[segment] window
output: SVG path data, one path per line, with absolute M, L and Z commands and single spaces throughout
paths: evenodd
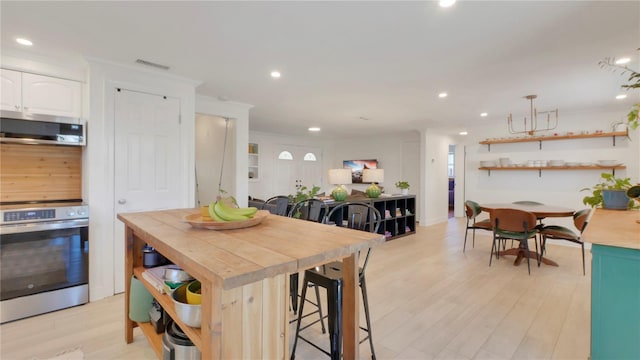
M 306 153 L 303 159 L 305 161 L 317 161 L 315 154 L 312 153 Z
M 282 151 L 278 156 L 278 159 L 283 160 L 293 160 L 293 156 L 290 152 L 285 150 L 286 151 Z
M 452 152 L 448 153 L 448 176 L 450 177 L 454 177 L 454 153 L 450 153 Z

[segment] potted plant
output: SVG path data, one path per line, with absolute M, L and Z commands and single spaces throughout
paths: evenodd
M 626 194 L 627 190 L 632 186 L 630 178 L 623 178 L 625 179 L 616 178 L 613 174 L 605 173 L 601 174 L 602 181 L 591 188 L 585 188 L 580 191 L 592 191 L 591 195 L 585 196 L 583 199 L 583 204 L 588 205 L 592 207 L 596 207 L 600 206 L 606 209 L 618 209 L 623 210 L 636 207 L 633 201 Z
M 407 195 L 410 187 L 410 184 L 406 181 L 399 181 L 395 183 L 395 186 L 401 190 L 402 195 Z
M 606 58 L 598 63 L 602 68 L 606 68 L 615 72 L 619 71 L 622 76 L 628 74 L 628 84 L 621 85 L 621 88 L 627 90 L 640 88 L 640 73 L 637 72 L 625 65 L 616 64 L 616 58 Z M 614 124 L 614 127 L 619 124 L 624 124 L 629 128 L 633 130 L 639 126 L 640 119 L 639 117 L 640 103 L 632 105 L 631 109 L 627 115 L 626 122 L 621 122 Z
M 310 199 L 315 197 L 318 193 L 321 188 L 319 186 L 313 185 L 310 190 L 305 186 L 297 186 L 296 189 L 297 190 L 295 195 L 290 194 L 288 196 L 290 200 L 290 203 L 294 204 L 300 201 Z

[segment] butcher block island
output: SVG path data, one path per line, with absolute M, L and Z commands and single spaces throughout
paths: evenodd
M 241 229 L 225 230 L 211 230 L 192 227 L 184 218 L 201 210 L 197 209 L 169 210 L 118 214 L 118 219 L 125 224 L 126 259 L 125 264 L 126 287 L 125 308 L 125 341 L 130 344 L 133 340 L 133 329 L 139 326 L 158 356 L 162 358 L 162 339 L 149 323 L 136 323 L 129 319 L 129 293 L 132 274 L 140 280 L 202 353 L 202 359 L 289 359 L 288 331 L 289 313 L 289 274 L 335 260 L 344 261 L 343 334 L 343 347 L 344 359 L 358 359 L 359 298 L 358 293 L 358 266 L 359 252 L 384 242 L 384 235 L 354 230 L 269 214 L 259 225 Z M 142 249 L 145 244 L 151 246 L 202 283 L 202 324 L 200 329 L 188 327 L 177 318 L 171 298 L 165 294 L 161 294 L 140 275 L 145 269 L 142 265 Z

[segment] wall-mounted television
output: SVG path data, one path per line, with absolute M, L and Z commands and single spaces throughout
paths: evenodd
M 367 160 L 343 160 L 343 168 L 351 169 L 352 173 L 352 183 L 363 183 L 363 169 L 378 169 L 378 161 L 375 159 L 369 159 Z

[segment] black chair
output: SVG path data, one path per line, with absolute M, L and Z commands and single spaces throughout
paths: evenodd
M 528 245 L 528 239 L 533 238 L 536 245 L 536 253 L 537 251 L 537 243 L 535 239 L 538 233 L 538 229 L 536 225 L 536 216 L 532 213 L 525 211 L 514 209 L 495 209 L 489 213 L 493 227 L 493 242 L 490 257 L 490 267 L 494 253 L 499 259 L 499 240 L 503 240 L 510 239 L 520 241 L 519 249 L 524 252 L 527 259 L 528 271 L 530 275 L 530 253 Z
M 540 231 L 542 237 L 541 248 L 538 264 L 540 266 L 541 259 L 546 249 L 546 245 L 547 239 L 556 240 L 566 240 L 581 245 L 582 253 L 583 275 L 586 275 L 584 248 L 584 243 L 581 236 L 588 224 L 588 221 L 591 213 L 591 209 L 587 208 L 574 213 L 573 217 L 574 221 L 574 226 L 581 232 L 578 234 L 566 227 L 557 225 L 544 226 Z
M 475 233 L 476 229 L 491 231 L 493 230 L 490 219 L 486 219 L 479 221 L 476 220 L 477 216 L 482 212 L 481 208 L 479 204 L 468 199 L 465 203 L 465 207 L 467 223 L 466 227 L 464 244 L 463 247 L 463 252 L 465 252 L 468 232 L 469 230 L 473 230 L 473 248 L 475 245 Z
M 303 220 L 312 221 L 320 223 L 329 212 L 329 208 L 327 204 L 320 200 L 316 199 L 309 199 L 300 201 L 293 206 L 289 213 L 289 217 Z M 290 288 L 291 306 L 295 314 L 297 314 L 298 304 L 298 288 L 299 276 L 297 272 L 290 275 Z M 316 297 L 316 303 L 305 300 L 319 307 L 317 311 L 322 319 L 322 310 L 320 302 L 319 291 L 317 287 L 315 287 Z M 326 332 L 323 319 L 321 321 L 322 329 L 322 333 Z M 313 312 L 303 316 L 304 318 L 317 312 Z
M 266 200 L 262 207 L 263 210 L 268 210 L 272 214 L 282 216 L 287 216 L 288 212 L 289 196 L 279 195 L 281 196 L 275 196 L 270 198 Z
M 291 360 L 295 359 L 295 355 L 298 339 L 302 340 L 331 357 L 332 360 L 337 360 L 341 359 L 342 341 L 342 295 L 343 281 L 342 262 L 331 262 L 305 271 L 299 312 L 295 338 L 291 356 Z M 319 319 L 301 328 L 301 323 L 307 290 L 309 283 L 325 288 L 327 292 L 328 322 L 330 341 L 330 353 L 302 336 L 300 332 L 319 321 Z M 372 206 L 364 203 L 346 202 L 334 207 L 324 219 L 324 223 L 377 233 L 381 220 L 380 212 Z M 371 251 L 369 248 L 359 271 L 359 284 L 362 293 L 364 310 L 367 328 L 359 327 L 368 333 L 360 342 L 361 343 L 368 339 L 370 344 L 372 359 L 376 359 L 371 334 L 371 326 L 365 277 L 365 272 Z

